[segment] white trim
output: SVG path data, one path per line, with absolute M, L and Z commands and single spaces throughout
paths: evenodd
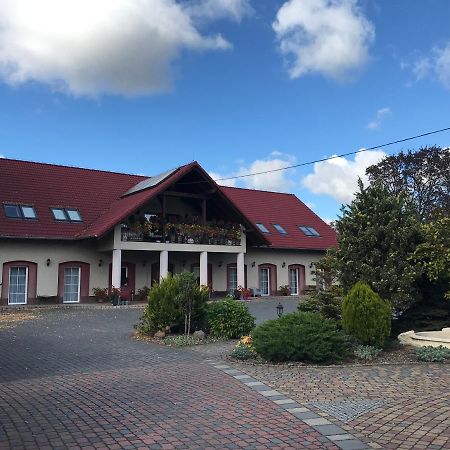
M 81 267 L 79 266 L 65 266 L 63 270 L 63 303 L 80 303 L 80 298 L 81 278 Z M 68 269 L 77 269 L 78 271 L 78 285 L 77 300 L 75 301 L 70 301 L 64 300 L 64 295 L 65 291 L 64 286 L 65 288 L 65 270 Z
M 261 296 L 270 296 L 270 268 L 268 267 L 264 267 L 260 268 L 261 273 L 262 274 L 262 270 L 263 271 L 267 271 L 267 293 L 263 293 L 263 291 L 262 276 L 261 274 L 261 284 L 260 289 L 261 287 Z
M 8 305 L 23 305 L 27 304 L 28 292 L 28 266 L 19 266 L 14 265 L 9 267 L 8 278 Z M 25 300 L 24 302 L 16 303 L 18 302 L 11 303 L 10 301 L 11 273 L 11 269 L 13 269 L 14 268 L 25 268 L 26 272 L 25 273 Z
M 299 273 L 300 271 L 298 267 L 294 268 L 289 268 L 289 287 L 291 291 L 291 295 L 295 296 L 299 295 Z M 297 288 L 296 292 L 292 292 L 291 286 L 291 272 L 293 269 L 296 273 L 296 288 Z

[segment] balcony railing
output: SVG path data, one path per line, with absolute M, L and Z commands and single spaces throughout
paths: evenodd
M 241 246 L 241 229 L 240 225 L 232 224 L 227 224 L 223 226 L 208 224 L 209 225 L 170 223 L 161 226 L 148 222 L 144 223 L 131 224 L 122 224 L 121 229 L 121 237 L 122 241 L 148 242 L 165 242 L 183 244 L 223 245 L 232 246 Z

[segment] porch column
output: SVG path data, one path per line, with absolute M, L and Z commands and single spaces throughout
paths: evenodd
M 168 250 L 164 250 L 160 252 L 160 281 L 168 276 Z
M 115 249 L 113 250 L 112 261 L 112 287 L 119 288 L 121 287 L 121 250 L 119 249 Z
M 200 253 L 200 285 L 208 286 L 208 255 L 206 251 Z
M 237 254 L 237 285 L 240 286 L 245 287 L 245 273 L 244 258 L 244 254 L 245 253 L 241 252 Z

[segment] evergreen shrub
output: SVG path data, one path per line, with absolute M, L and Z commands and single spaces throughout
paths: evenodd
M 214 336 L 228 338 L 238 338 L 249 333 L 255 326 L 255 318 L 250 314 L 246 305 L 240 301 L 232 300 L 222 300 L 208 305 L 207 313 L 209 332 Z

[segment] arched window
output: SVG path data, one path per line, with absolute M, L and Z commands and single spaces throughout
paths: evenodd
M 259 278 L 259 287 L 261 291 L 261 295 L 264 296 L 276 295 L 277 291 L 277 266 L 273 264 L 269 263 L 265 263 L 258 266 Z
M 300 295 L 305 288 L 306 283 L 305 278 L 305 266 L 300 264 L 293 264 L 288 266 L 289 286 L 291 295 Z
M 58 281 L 58 296 L 62 299 L 63 303 L 78 303 L 89 299 L 89 288 L 90 266 L 88 263 L 77 261 L 70 261 L 59 264 Z
M 9 305 L 22 305 L 32 303 L 36 300 L 37 270 L 37 264 L 29 261 L 11 261 L 3 264 L 2 281 L 2 300 Z

